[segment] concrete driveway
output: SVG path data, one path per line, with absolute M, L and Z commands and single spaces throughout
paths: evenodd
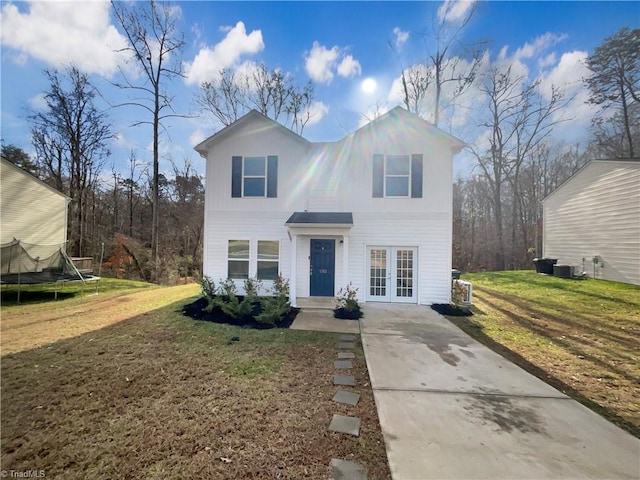
M 508 478 L 513 479 L 635 479 L 640 478 L 640 441 L 634 437 L 477 342 L 428 307 L 411 305 L 366 304 L 361 322 L 362 341 L 384 437 L 393 480 Z

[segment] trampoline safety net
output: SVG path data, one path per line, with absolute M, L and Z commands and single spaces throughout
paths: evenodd
M 64 245 L 39 245 L 26 243 L 15 239 L 13 241 L 0 245 L 1 251 L 0 280 L 2 284 L 28 284 L 51 283 L 63 281 L 83 280 L 83 278 L 75 268 L 71 261 L 64 251 Z

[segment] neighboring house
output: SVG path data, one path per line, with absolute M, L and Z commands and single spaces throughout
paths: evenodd
M 640 158 L 622 160 L 594 160 L 590 162 L 543 200 L 543 257 L 558 259 L 558 264 L 573 265 L 591 277 L 627 283 L 640 284 Z
M 195 147 L 206 160 L 206 187 L 203 273 L 216 281 L 232 277 L 241 288 L 243 279 L 257 276 L 267 288 L 278 273 L 289 280 L 291 302 L 294 306 L 300 297 L 332 297 L 350 282 L 357 289 L 359 301 L 404 302 L 426 304 L 448 302 L 450 298 L 452 243 L 452 157 L 464 147 L 464 143 L 402 108 L 398 107 L 337 142 L 312 143 L 254 110 Z
M 0 174 L 0 244 L 10 243 L 14 238 L 23 242 L 34 245 L 64 245 L 67 239 L 67 206 L 69 201 L 68 197 L 6 160 L 2 158 Z

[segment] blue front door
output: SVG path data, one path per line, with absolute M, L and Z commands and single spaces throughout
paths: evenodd
M 335 240 L 319 239 L 311 239 L 310 248 L 311 252 L 310 257 L 310 296 L 325 296 L 334 297 L 335 247 Z

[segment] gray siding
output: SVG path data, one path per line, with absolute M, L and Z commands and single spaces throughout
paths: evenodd
M 558 263 L 573 265 L 583 269 L 588 276 L 626 283 L 640 284 L 640 161 L 593 161 L 548 197 L 544 200 L 544 257 L 558 258 Z M 592 260 L 597 254 L 600 261 L 595 264 Z

